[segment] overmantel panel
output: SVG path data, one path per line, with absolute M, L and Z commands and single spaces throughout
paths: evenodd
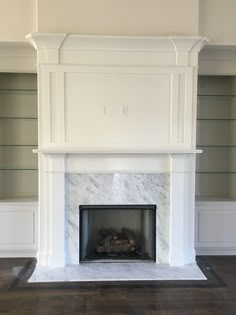
M 172 147 L 191 148 L 191 128 L 192 103 L 191 89 L 192 67 L 130 67 L 78 66 L 63 66 L 41 65 L 40 69 L 43 82 L 41 110 L 44 125 L 41 129 L 42 147 L 48 147 L 58 145 L 68 147 L 76 147 L 83 150 L 91 150 L 102 149 L 106 150 L 119 149 L 135 149 L 146 150 Z
M 115 149 L 122 150 L 126 149 L 151 150 L 166 148 L 190 149 L 194 147 L 194 140 L 196 91 L 195 80 L 197 73 L 197 54 L 207 42 L 206 38 L 173 36 L 160 37 L 124 36 L 92 36 L 64 34 L 46 34 L 34 33 L 27 37 L 38 51 L 39 89 L 39 113 L 40 139 L 39 144 L 41 148 L 53 146 L 77 147 L 82 150 L 110 150 Z

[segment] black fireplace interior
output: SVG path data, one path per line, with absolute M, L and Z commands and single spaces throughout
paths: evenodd
M 155 261 L 156 251 L 156 205 L 80 205 L 80 262 L 87 261 L 120 261 L 134 260 Z

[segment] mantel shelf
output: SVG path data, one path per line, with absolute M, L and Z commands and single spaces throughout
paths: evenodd
M 46 148 L 44 149 L 35 149 L 34 148 L 33 153 L 44 154 L 195 154 L 202 153 L 202 150 L 196 149 L 156 149 L 152 150 L 146 149 L 140 150 L 118 149 L 104 150 L 106 149 L 94 150 L 88 150 L 90 149 L 82 150 L 74 148 L 54 148 L 56 149 L 50 148 Z

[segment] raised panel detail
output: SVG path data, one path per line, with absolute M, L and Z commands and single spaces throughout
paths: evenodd
M 67 143 L 73 146 L 78 146 L 82 148 L 113 148 L 135 148 L 139 147 L 150 148 L 156 148 L 162 145 L 168 145 L 170 137 L 170 75 L 166 74 L 117 74 L 93 73 L 89 74 L 83 73 L 68 73 L 66 76 L 66 129 Z
M 27 211 L 0 211 L 0 249 L 6 246 L 15 247 L 26 247 L 30 246 L 35 245 L 35 213 Z
M 198 224 L 199 222 L 198 231 L 198 241 L 201 243 L 217 243 L 217 244 L 221 243 L 225 244 L 226 243 L 236 243 L 236 231 L 235 227 L 236 217 L 236 211 L 230 210 L 221 210 L 223 211 L 215 210 L 205 210 L 203 211 L 199 211 Z

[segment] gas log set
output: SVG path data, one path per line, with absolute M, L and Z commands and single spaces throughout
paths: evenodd
M 102 239 L 99 243 L 96 248 L 96 252 L 99 254 L 113 254 L 124 253 L 122 254 L 136 253 L 137 249 L 136 246 L 136 242 L 134 233 L 126 228 L 122 228 L 120 232 L 118 232 L 112 229 L 101 229 L 100 232 Z

